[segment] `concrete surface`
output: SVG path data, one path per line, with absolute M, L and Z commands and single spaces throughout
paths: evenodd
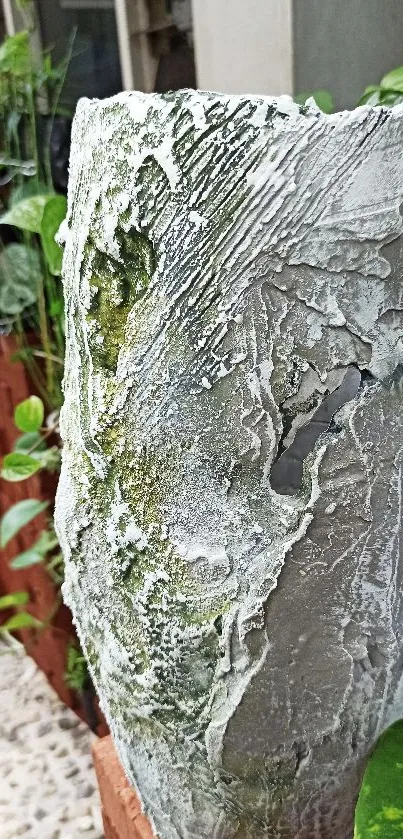
M 16 641 L 10 647 L 0 640 L 0 839 L 79 839 L 103 839 L 103 833 L 98 790 L 91 754 L 91 746 L 94 736 L 72 711 L 62 704 L 42 673 Z

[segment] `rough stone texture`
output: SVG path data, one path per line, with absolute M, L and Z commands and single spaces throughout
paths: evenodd
M 163 96 L 125 94 L 108 101 L 80 102 L 74 124 L 64 272 L 67 312 L 67 366 L 62 424 L 65 446 L 57 506 L 58 529 L 66 560 L 65 597 L 72 610 L 122 760 L 160 839 L 346 839 L 351 836 L 354 802 L 366 755 L 382 729 L 403 713 L 401 626 L 402 565 L 400 559 L 402 408 L 402 222 L 399 210 L 403 197 L 403 110 L 367 109 L 327 117 L 312 107 L 300 109 L 290 101 L 188 92 Z
M 79 839 L 104 839 L 98 792 L 91 754 L 91 744 L 94 738 L 86 726 L 62 703 L 32 659 L 27 656 L 23 648 L 15 642 L 11 648 L 0 642 L 0 839 Z

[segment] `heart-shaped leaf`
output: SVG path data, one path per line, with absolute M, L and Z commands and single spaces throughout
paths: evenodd
M 36 432 L 42 425 L 44 418 L 44 406 L 42 400 L 38 397 L 33 395 L 16 406 L 14 414 L 14 421 L 18 429 L 24 432 Z
M 22 200 L 9 209 L 10 210 L 0 217 L 0 223 L 15 226 L 21 229 L 34 233 L 40 233 L 43 214 L 46 203 L 51 199 L 51 194 L 39 194 L 28 197 Z
M 35 451 L 42 452 L 47 449 L 46 442 L 41 435 L 37 432 L 28 432 L 28 433 L 21 435 L 16 441 L 14 445 L 14 451 L 19 452 L 28 453 L 31 448 L 35 445 Z
M 24 480 L 28 478 L 41 468 L 40 462 L 31 456 L 17 453 L 12 453 L 5 456 L 3 460 L 3 468 L 1 472 L 1 477 L 6 480 L 11 482 L 15 482 L 20 480 Z
M 17 186 L 14 186 L 9 198 L 9 209 L 20 203 L 21 201 L 34 195 L 42 194 L 53 195 L 54 193 L 50 191 L 46 184 L 40 182 L 36 179 L 26 180 Z
M 403 67 L 398 67 L 386 74 L 381 80 L 380 85 L 382 88 L 386 88 L 392 90 L 403 92 Z
M 21 313 L 28 307 L 36 302 L 42 278 L 42 273 L 39 255 L 35 249 L 22 244 L 12 243 L 5 247 L 0 253 L 0 314 L 13 316 Z

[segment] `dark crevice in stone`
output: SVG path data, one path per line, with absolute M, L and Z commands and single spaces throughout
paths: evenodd
M 399 390 L 402 388 L 403 380 L 403 364 L 398 364 L 392 375 L 390 376 L 389 383 L 389 387 L 393 388 L 398 386 Z
M 373 669 L 385 667 L 386 658 L 385 654 L 381 652 L 377 643 L 375 642 L 367 642 L 367 651 L 368 659 Z
M 295 416 L 295 412 L 285 409 L 282 410 L 282 415 L 283 431 L 279 442 L 276 460 L 280 458 L 284 451 L 286 451 L 285 441 L 288 435 L 291 430 L 293 421 Z
M 310 750 L 306 742 L 302 741 L 295 741 L 293 744 L 293 749 L 295 754 L 296 762 L 295 770 L 295 774 L 298 774 L 301 766 L 302 761 L 306 759 L 309 754 Z
M 310 421 L 297 430 L 294 440 L 288 448 L 284 451 L 284 441 L 289 430 L 289 418 L 285 418 L 282 437 L 279 443 L 277 456 L 271 468 L 270 479 L 272 488 L 278 493 L 284 495 L 296 495 L 300 491 L 303 477 L 303 462 L 313 449 L 316 442 L 320 435 L 325 432 L 339 433 L 342 429 L 339 425 L 333 422 L 333 417 L 342 406 L 353 399 L 357 394 L 361 385 L 365 383 L 369 375 L 373 381 L 373 378 L 366 370 L 363 374 L 356 366 L 351 365 L 347 370 L 341 385 L 333 391 L 325 396 L 313 415 Z
M 220 636 L 222 635 L 222 617 L 223 616 L 219 615 L 213 621 L 217 634 Z
M 353 754 L 357 751 L 358 743 L 357 732 L 358 731 L 354 730 L 351 736 L 351 749 L 353 753 Z
M 329 425 L 328 430 L 329 433 L 334 434 L 339 434 L 343 431 L 343 426 L 338 423 L 332 418 Z
M 361 372 L 361 377 L 360 390 L 369 385 L 374 384 L 378 381 L 368 369 L 363 369 L 359 372 Z

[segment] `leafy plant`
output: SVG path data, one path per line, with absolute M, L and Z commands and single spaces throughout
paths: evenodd
M 14 226 L 24 231 L 40 234 L 41 244 L 49 271 L 56 276 L 60 276 L 61 269 L 62 252 L 54 237 L 61 223 L 65 217 L 67 208 L 66 197 L 50 192 L 35 194 L 20 201 L 12 204 L 8 212 L 0 218 L 0 223 Z
M 74 642 L 70 642 L 67 652 L 67 658 L 65 676 L 65 681 L 70 688 L 80 693 L 82 693 L 88 686 L 90 680 L 87 663 L 82 651 Z
M 18 429 L 24 432 L 17 440 L 13 451 L 4 457 L 1 478 L 13 482 L 27 479 L 41 469 L 52 471 L 59 469 L 60 461 L 60 449 L 56 446 L 47 447 L 47 438 L 57 430 L 57 421 L 47 428 L 43 428 L 44 416 L 44 406 L 42 400 L 36 396 L 32 396 L 17 405 L 14 414 L 15 423 Z M 46 530 L 42 531 L 35 543 L 28 549 L 14 557 L 10 564 L 16 571 L 42 562 L 57 584 L 63 580 L 63 561 L 54 528 L 51 520 Z M 0 520 L 0 547 L 4 548 L 19 531 L 47 508 L 49 503 L 32 498 L 18 502 L 10 507 Z
M 330 92 L 324 89 L 319 89 L 310 93 L 306 92 L 302 92 L 295 97 L 296 104 L 305 105 L 309 98 L 313 98 L 315 102 L 322 112 L 329 114 L 334 112 L 334 105 L 333 98 Z
M 15 425 L 20 430 L 27 433 L 38 432 L 44 420 L 44 406 L 42 400 L 33 395 L 16 406 L 14 414 Z
M 371 85 L 365 88 L 364 92 L 356 105 L 385 106 L 390 107 L 403 102 L 403 66 L 395 69 L 389 72 L 383 77 L 378 85 Z M 313 98 L 322 112 L 329 114 L 334 111 L 334 106 L 332 94 L 328 91 L 323 89 L 319 89 L 310 93 L 304 92 L 299 94 L 294 97 L 296 103 L 304 106 L 309 98 Z
M 13 505 L 3 516 L 0 522 L 0 547 L 4 548 L 8 543 L 19 531 L 23 527 L 30 522 L 39 514 L 47 508 L 48 502 L 35 499 L 25 499 Z
M 36 459 L 28 455 L 16 453 L 10 453 L 3 458 L 3 467 L 1 473 L 1 477 L 6 480 L 12 482 L 23 480 L 32 476 L 37 471 L 40 469 L 40 464 Z
M 58 424 L 56 416 L 48 428 L 43 426 L 45 415 L 43 402 L 36 396 L 32 396 L 15 406 L 14 420 L 18 429 L 24 433 L 16 441 L 13 452 L 3 458 L 2 478 L 10 481 L 23 480 L 29 477 L 40 469 L 58 468 L 60 460 L 60 452 L 57 446 L 47 447 L 47 438 L 57 430 Z M 15 556 L 10 562 L 10 567 L 17 571 L 37 564 L 42 563 L 58 587 L 62 583 L 64 575 L 63 558 L 51 518 L 36 540 L 29 548 Z M 18 502 L 10 507 L 0 520 L 0 548 L 5 548 L 20 531 L 48 508 L 48 503 L 32 497 Z M 23 608 L 29 601 L 29 594 L 24 591 L 17 591 L 0 598 L 0 611 L 13 608 L 17 612 L 0 625 L 0 634 L 11 633 L 27 628 L 42 629 L 48 625 L 59 605 L 60 601 L 57 597 L 55 606 L 45 622 L 39 621 Z M 84 696 L 92 684 L 85 658 L 77 642 L 71 641 L 68 647 L 66 664 L 65 679 L 69 687 Z M 94 714 L 92 709 L 88 707 L 89 725 Z
M 56 66 L 49 51 L 39 56 L 30 49 L 34 18 L 31 0 L 16 0 L 25 21 L 26 30 L 5 39 L 0 46 L 0 331 L 13 333 L 18 348 L 14 357 L 26 365 L 38 396 L 33 396 L 16 407 L 14 420 L 21 434 L 10 452 L 3 459 L 1 478 L 11 482 L 25 480 L 41 470 L 58 471 L 60 463 L 60 448 L 48 443 L 48 437 L 57 431 L 58 412 L 61 402 L 61 382 L 64 360 L 64 306 L 61 282 L 62 250 L 54 238 L 66 214 L 67 203 L 65 196 L 57 193 L 53 185 L 50 155 L 50 139 L 55 116 L 70 116 L 60 104 L 60 98 L 74 43 L 73 33 L 66 58 Z M 51 517 L 46 526 L 28 549 L 13 557 L 9 565 L 16 570 L 42 563 L 58 587 L 63 579 L 63 561 Z M 48 503 L 35 498 L 29 498 L 12 506 L 0 520 L 0 547 L 4 548 L 28 524 L 46 511 Z M 0 609 L 13 608 L 18 611 L 0 627 L 1 632 L 12 632 L 28 626 L 39 628 L 49 624 L 55 609 L 43 625 L 22 608 L 29 601 L 26 592 L 17 592 L 0 601 Z M 90 680 L 82 652 L 72 643 L 68 658 L 66 679 L 76 690 L 83 691 Z M 45 415 L 51 411 L 55 416 L 44 425 Z
M 62 265 L 62 250 L 55 238 L 59 228 L 66 215 L 67 209 L 67 202 L 65 197 L 61 195 L 51 195 L 45 205 L 41 221 L 41 227 L 40 231 L 43 250 L 45 255 L 50 273 L 56 276 L 61 275 Z
M 62 287 L 59 279 L 62 261 L 62 252 L 54 237 L 66 211 L 66 200 L 64 196 L 48 192 L 41 195 L 33 195 L 12 205 L 0 219 L 0 224 L 12 226 L 21 232 L 23 242 L 7 244 L 0 254 L 0 316 L 8 320 L 19 340 L 20 347 L 29 350 L 22 357 L 29 369 L 41 394 L 51 408 L 61 404 L 60 384 L 63 367 L 64 345 L 63 303 Z M 24 325 L 32 328 L 39 340 L 39 348 L 30 348 L 25 339 Z M 32 363 L 35 357 L 44 357 L 45 369 L 45 379 L 40 365 Z
M 369 761 L 364 777 L 356 809 L 354 839 L 396 839 L 403 835 L 403 719 L 393 725 L 381 736 Z
M 29 595 L 24 591 L 17 591 L 10 594 L 0 597 L 0 610 L 8 610 L 13 607 L 19 611 L 0 625 L 0 633 L 7 633 L 25 628 L 39 628 L 42 624 L 28 612 L 21 610 L 21 607 L 26 605 L 29 600 Z
M 9 316 L 13 319 L 37 302 L 38 286 L 41 281 L 41 268 L 39 254 L 34 250 L 21 243 L 10 243 L 0 251 L 0 311 L 3 318 Z
M 32 396 L 15 406 L 14 419 L 16 427 L 26 433 L 17 439 L 14 450 L 3 458 L 3 467 L 0 474 L 3 479 L 13 482 L 27 479 L 40 469 L 47 469 L 51 471 L 56 471 L 60 463 L 60 452 L 57 446 L 48 447 L 46 443 L 47 438 L 58 429 L 58 421 L 54 422 L 50 427 L 42 428 L 44 417 L 44 404 L 38 396 Z
M 388 73 L 383 77 L 378 85 L 372 85 L 367 87 L 357 105 L 392 106 L 403 102 L 403 67 L 398 67 Z
M 61 382 L 64 352 L 64 311 L 61 279 L 62 250 L 55 240 L 55 235 L 66 214 L 66 197 L 55 192 L 52 180 L 49 143 L 54 117 L 63 113 L 60 103 L 60 97 L 73 45 L 72 40 L 65 60 L 55 67 L 49 52 L 34 56 L 30 43 L 32 22 L 31 3 L 27 0 L 23 11 L 29 28 L 5 39 L 0 48 L 0 201 L 4 211 L 0 218 L 0 327 L 12 332 L 17 339 L 18 351 L 17 357 L 25 363 L 37 390 L 50 409 L 61 405 Z M 36 337 L 26 338 L 28 332 Z

